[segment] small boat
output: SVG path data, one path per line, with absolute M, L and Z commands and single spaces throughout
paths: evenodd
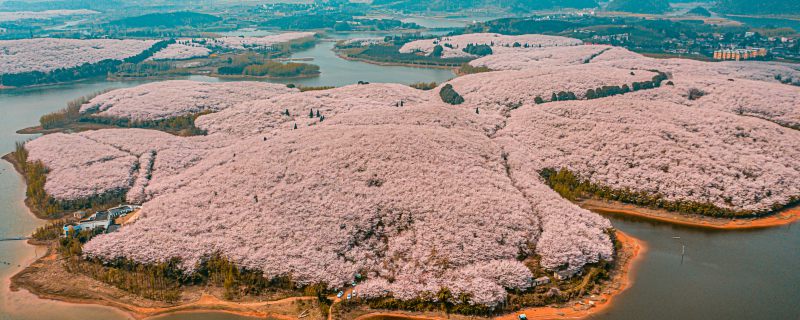
M 671 238 L 676 239 L 680 239 L 682 238 L 678 236 L 674 236 Z

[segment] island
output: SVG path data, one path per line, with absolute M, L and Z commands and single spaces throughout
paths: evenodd
M 484 71 L 467 73 L 441 84 L 362 83 L 308 91 L 277 84 L 205 84 L 188 81 L 165 81 L 88 96 L 51 117 L 56 128 L 95 121 L 104 127 L 54 131 L 21 145 L 6 157 L 26 179 L 29 208 L 54 222 L 34 232 L 32 240 L 49 245 L 49 254 L 12 278 L 12 286 L 48 298 L 113 306 L 138 317 L 188 310 L 221 310 L 260 317 L 362 319 L 384 316 L 414 319 L 482 317 L 503 319 L 540 316 L 583 317 L 602 311 L 629 283 L 628 276 L 646 245 L 614 229 L 605 217 L 587 209 L 620 212 L 661 219 L 655 212 L 705 221 L 738 221 L 729 227 L 769 226 L 796 220 L 800 177 L 797 87 L 780 80 L 800 77 L 797 65 L 757 61 L 706 62 L 686 59 L 655 59 L 615 46 L 586 44 L 578 39 L 554 36 L 478 33 L 410 41 L 400 48 L 415 56 L 466 57 L 464 64 Z M 189 118 L 183 135 L 157 124 Z
M 0 87 L 8 88 L 46 85 L 71 82 L 101 77 L 125 80 L 148 79 L 165 79 L 198 74 L 226 77 L 235 76 L 245 78 L 293 78 L 318 76 L 320 67 L 312 64 L 292 62 L 284 63 L 280 61 L 295 51 L 313 46 L 318 38 L 315 32 L 288 32 L 258 37 L 228 37 L 146 40 L 120 39 L 67 39 L 49 38 L 14 40 L 0 40 L 0 51 L 8 53 L 0 56 Z

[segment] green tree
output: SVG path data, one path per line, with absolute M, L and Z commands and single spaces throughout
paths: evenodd
M 431 52 L 431 56 L 438 58 L 439 58 L 442 56 L 443 52 L 443 47 L 440 45 L 436 45 L 434 48 L 432 54 Z
M 453 105 L 458 105 L 464 102 L 464 98 L 456 92 L 451 84 L 446 84 L 439 92 L 441 99 L 446 103 Z

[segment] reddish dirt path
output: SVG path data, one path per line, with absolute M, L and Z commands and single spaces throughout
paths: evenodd
M 766 217 L 747 219 L 737 219 L 715 218 L 680 214 L 663 210 L 656 210 L 636 207 L 632 205 L 622 204 L 596 200 L 588 200 L 578 203 L 582 208 L 603 213 L 618 214 L 632 216 L 648 220 L 652 220 L 680 225 L 725 230 L 733 230 L 767 228 L 780 226 L 790 224 L 800 220 L 800 206 L 787 209 Z

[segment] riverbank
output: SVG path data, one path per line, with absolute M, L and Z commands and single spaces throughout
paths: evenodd
M 726 230 L 749 229 L 766 228 L 780 226 L 789 224 L 794 222 L 800 220 L 800 206 L 798 206 L 780 211 L 765 217 L 753 218 L 740 218 L 736 219 L 724 218 L 717 218 L 705 216 L 688 214 L 683 214 L 660 209 L 653 209 L 645 208 L 619 202 L 594 199 L 585 199 L 575 202 L 582 208 L 600 213 L 631 216 L 647 220 L 663 222 L 687 226 Z
M 50 129 L 46 129 L 41 126 L 36 126 L 24 128 L 16 131 L 17 134 L 40 134 L 65 133 L 72 133 L 85 131 L 105 129 L 112 128 L 120 128 L 116 126 L 96 123 L 80 122 L 73 122 L 64 126 Z
M 4 160 L 11 164 L 14 169 L 20 176 L 24 181 L 26 186 L 28 185 L 27 176 L 24 171 L 20 163 L 16 159 L 13 152 L 11 152 L 2 156 L 2 160 Z M 50 221 L 55 219 L 44 214 L 35 208 L 30 202 L 30 198 L 26 195 L 24 202 L 25 205 L 30 212 L 37 218 L 43 220 Z
M 11 277 L 11 291 L 27 290 L 39 298 L 77 304 L 91 304 L 112 307 L 127 313 L 137 320 L 159 315 L 181 312 L 222 311 L 244 316 L 259 317 L 271 317 L 277 319 L 297 319 L 302 312 L 321 318 L 316 297 L 300 296 L 284 297 L 279 299 L 266 301 L 246 301 L 236 302 L 221 300 L 222 288 L 189 286 L 184 289 L 180 301 L 174 304 L 146 299 L 111 286 L 87 276 L 68 272 L 63 266 L 63 262 L 51 247 L 46 255 L 38 259 L 22 271 Z
M 350 61 L 362 62 L 382 66 L 398 66 L 418 68 L 433 69 L 452 70 L 455 75 L 459 67 L 451 66 L 438 65 L 418 64 L 407 63 L 393 62 L 384 62 L 378 61 L 362 58 L 358 58 L 349 56 L 343 53 L 339 50 L 334 50 L 336 56 L 342 59 Z
M 601 295 L 594 296 L 571 303 L 571 306 L 559 307 L 544 307 L 524 309 L 512 314 L 496 317 L 495 320 L 517 320 L 519 314 L 525 314 L 528 319 L 584 319 L 607 309 L 611 306 L 615 297 L 632 286 L 637 264 L 641 261 L 647 250 L 646 244 L 639 240 L 620 231 L 616 231 L 617 240 L 622 244 L 622 248 L 617 256 L 619 266 L 613 270 L 609 281 L 605 285 Z
M 315 72 L 317 73 L 301 75 L 282 77 L 276 77 L 267 75 L 263 76 L 243 75 L 239 75 L 235 74 L 231 75 L 227 75 L 215 73 L 206 74 L 207 76 L 212 77 L 223 79 L 240 80 L 282 80 L 305 79 L 319 77 L 321 74 L 321 72 Z
M 613 298 L 632 286 L 637 264 L 641 261 L 648 247 L 641 241 L 618 230 L 616 235 L 621 247 L 617 255 L 618 261 L 609 278 L 601 284 L 603 288 L 600 294 L 568 302 L 563 305 L 528 308 L 493 318 L 497 320 L 517 320 L 520 314 L 525 314 L 528 319 L 581 319 L 586 318 L 605 310 L 612 305 Z M 474 319 L 477 317 L 461 315 L 425 312 L 381 311 L 376 311 L 359 315 L 353 319 L 358 320 L 461 320 Z
M 92 304 L 112 307 L 123 311 L 138 319 L 167 314 L 185 312 L 220 311 L 244 316 L 281 319 L 296 319 L 303 314 L 310 319 L 322 318 L 317 298 L 308 296 L 285 297 L 277 300 L 253 301 L 228 301 L 221 299 L 222 289 L 214 287 L 201 287 L 191 286 L 184 289 L 179 302 L 172 304 L 143 298 L 108 285 L 85 275 L 69 273 L 64 266 L 64 260 L 59 258 L 52 246 L 48 253 L 11 278 L 11 291 L 26 290 L 40 298 L 79 304 Z M 602 294 L 571 302 L 563 306 L 526 309 L 514 314 L 510 314 L 495 318 L 501 320 L 516 319 L 518 313 L 525 313 L 531 319 L 551 319 L 569 317 L 584 317 L 605 309 L 610 304 L 613 297 L 628 288 L 632 283 L 631 274 L 636 261 L 640 260 L 646 246 L 639 241 L 617 230 L 617 239 L 623 245 L 617 256 L 617 267 L 612 270 L 610 280 L 604 281 Z M 388 319 L 467 319 L 472 317 L 460 315 L 431 315 L 400 312 L 376 311 L 359 316 L 355 319 L 367 320 Z

